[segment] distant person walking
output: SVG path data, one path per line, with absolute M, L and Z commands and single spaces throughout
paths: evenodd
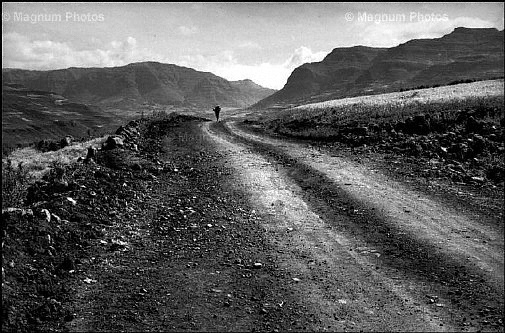
M 217 122 L 218 120 L 219 122 L 219 117 L 221 109 L 219 105 L 217 106 L 216 106 L 213 110 L 215 114 Z

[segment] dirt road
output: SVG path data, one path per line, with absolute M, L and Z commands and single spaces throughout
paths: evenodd
M 95 253 L 77 271 L 88 283 L 77 282 L 73 318 L 65 327 L 71 331 L 167 331 L 171 330 L 238 331 L 475 331 L 480 330 L 503 331 L 503 223 L 464 207 L 444 203 L 388 177 L 380 171 L 306 143 L 268 137 L 251 131 L 240 122 L 231 119 L 221 123 L 191 121 L 167 128 L 156 125 L 161 151 L 154 149 L 145 156 L 158 156 L 151 162 L 163 166 L 163 172 L 151 177 L 141 170 L 124 174 L 128 201 L 104 232 L 109 241 L 96 240 Z
M 349 329 L 380 330 L 457 330 L 459 326 L 470 326 L 468 321 L 476 317 L 485 309 L 500 316 L 503 305 L 503 232 L 491 224 L 487 224 L 470 212 L 462 212 L 438 203 L 429 197 L 408 188 L 365 166 L 353 163 L 343 158 L 332 156 L 306 145 L 260 136 L 240 129 L 233 120 L 223 124 L 204 124 L 203 129 L 214 141 L 219 149 L 225 151 L 237 174 L 241 185 L 250 195 L 257 210 L 265 215 L 262 224 L 269 234 L 270 241 L 285 253 L 280 259 L 283 267 L 294 272 L 300 277 L 299 292 L 301 297 L 319 310 L 329 327 L 339 330 Z M 484 324 L 490 321 L 482 318 Z

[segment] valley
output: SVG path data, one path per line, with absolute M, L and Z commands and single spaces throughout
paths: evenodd
M 451 33 L 436 39 L 415 39 L 392 48 L 363 47 L 335 48 L 321 62 L 305 63 L 294 70 L 282 90 L 267 89 L 250 80 L 230 81 L 211 73 L 152 61 L 102 68 L 74 68 L 43 71 L 3 69 L 2 112 L 2 330 L 15 332 L 190 331 L 355 331 L 504 332 L 504 129 L 503 30 L 458 28 Z M 221 104 L 221 119 L 215 122 L 213 106 Z

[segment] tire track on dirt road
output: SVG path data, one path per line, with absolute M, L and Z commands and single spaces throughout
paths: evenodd
M 364 256 L 355 251 L 348 251 L 349 247 L 355 247 L 355 242 L 330 228 L 296 193 L 301 191 L 300 187 L 276 171 L 274 165 L 245 146 L 234 142 L 228 137 L 213 130 L 207 123 L 202 126 L 204 132 L 212 138 L 220 150 L 226 152 L 230 162 L 237 171 L 237 184 L 245 188 L 250 195 L 254 206 L 258 208 L 258 214 L 263 215 L 262 224 L 269 234 L 271 242 L 279 249 L 278 260 L 280 269 L 287 270 L 299 279 L 297 291 L 302 302 L 306 302 L 320 314 L 320 319 L 323 324 L 322 330 L 359 330 L 388 331 L 395 330 L 424 331 L 445 331 L 454 329 L 448 322 L 412 298 L 404 286 L 385 276 L 375 269 L 377 255 Z
M 246 140 L 259 142 L 281 148 L 286 154 L 325 175 L 339 186 L 345 186 L 347 193 L 358 201 L 363 201 L 368 205 L 383 213 L 387 218 L 424 241 L 442 245 L 450 256 L 460 254 L 473 263 L 483 271 L 489 273 L 488 277 L 503 289 L 504 277 L 503 233 L 490 226 L 484 225 L 462 213 L 441 205 L 429 198 L 417 192 L 412 191 L 380 174 L 376 174 L 365 167 L 337 157 L 333 157 L 309 148 L 303 148 L 299 145 L 287 143 L 280 140 L 264 138 L 241 130 L 232 121 L 229 125 L 231 131 Z M 475 237 L 466 237 L 467 232 Z
M 410 326 L 400 326 L 404 329 L 449 329 L 447 323 L 468 328 L 496 329 L 504 324 L 496 318 L 503 318 L 503 235 L 489 227 L 476 222 L 396 183 L 342 159 L 332 157 L 294 143 L 262 137 L 243 131 L 230 121 L 229 127 L 221 125 L 204 126 L 204 130 L 225 149 L 231 149 L 230 159 L 234 160 L 241 176 L 259 207 L 272 206 L 275 223 L 301 231 L 303 242 L 281 245 L 295 252 L 297 248 L 302 248 L 308 257 L 326 256 L 324 260 L 332 263 L 319 273 L 325 281 L 315 286 L 323 291 L 319 298 L 331 298 L 332 288 L 328 283 L 346 277 L 363 282 L 374 277 L 377 281 L 367 286 L 368 290 L 375 290 L 385 298 L 393 300 L 395 295 L 409 295 L 409 302 L 388 304 L 388 308 L 400 310 L 410 309 L 416 320 L 409 319 Z M 480 243 L 470 241 L 459 234 L 465 232 L 487 241 Z M 383 313 L 383 321 L 399 324 L 394 313 Z M 369 291 L 361 300 L 363 304 L 374 304 Z M 342 274 L 342 266 L 351 271 L 359 267 L 362 273 Z M 300 200 L 304 203 L 295 208 L 285 203 Z M 439 318 L 439 324 L 426 328 L 421 322 L 434 324 L 434 318 Z M 357 326 L 365 327 L 369 319 L 362 319 Z M 350 283 L 343 290 L 355 290 L 356 285 Z M 367 307 L 358 307 L 366 318 Z M 262 186 L 270 182 L 270 188 L 267 193 Z M 300 216 L 304 214 L 315 214 L 310 218 Z M 285 237 L 277 230 L 277 238 Z M 279 188 L 287 192 L 280 196 Z M 427 301 L 434 303 L 423 308 Z M 395 329 L 385 324 L 384 329 Z M 340 262 L 340 271 L 334 264 Z M 368 277 L 363 277 L 363 271 L 367 271 Z M 425 315 L 420 322 L 420 312 Z
M 398 183 L 382 175 L 373 172 L 365 166 L 356 164 L 338 157 L 329 156 L 313 149 L 275 139 L 268 139 L 240 130 L 233 122 L 228 125 L 233 133 L 247 140 L 259 142 L 276 147 L 281 148 L 284 153 L 326 176 L 334 183 L 345 188 L 347 193 L 356 201 L 361 201 L 381 212 L 386 218 L 423 241 L 437 245 L 443 245 L 442 251 L 452 257 L 458 255 L 473 263 L 479 268 L 498 286 L 502 288 L 504 283 L 503 249 L 503 232 L 470 217 L 449 207 L 445 207 L 418 192 L 410 190 Z M 468 237 L 463 234 L 470 234 L 474 237 Z

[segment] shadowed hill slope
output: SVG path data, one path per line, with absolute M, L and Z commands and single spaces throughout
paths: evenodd
M 18 84 L 8 84 L 2 86 L 2 147 L 4 151 L 17 146 L 24 146 L 40 140 L 49 140 L 60 139 L 68 135 L 76 138 L 99 135 L 118 126 L 122 120 L 110 115 L 97 107 L 67 101 L 63 96 L 52 92 L 28 89 Z
M 7 83 L 18 83 L 32 89 L 51 91 L 61 94 L 74 101 L 89 104 L 94 104 L 106 107 L 115 107 L 128 106 L 145 103 L 155 103 L 165 105 L 196 106 L 206 106 L 217 104 L 227 107 L 246 107 L 275 92 L 274 90 L 264 88 L 248 80 L 230 82 L 211 73 L 197 71 L 193 69 L 174 65 L 155 62 L 141 62 L 120 67 L 104 68 L 74 68 L 46 71 L 37 71 L 14 69 L 2 69 L 2 82 Z

